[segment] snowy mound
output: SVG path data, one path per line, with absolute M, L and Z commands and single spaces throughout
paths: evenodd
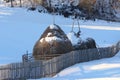
M 93 38 L 89 38 L 89 37 L 85 39 L 84 40 L 79 37 L 76 37 L 74 32 L 71 32 L 67 34 L 68 37 L 72 43 L 73 49 L 74 50 L 82 50 L 87 49 L 96 48 L 96 43 L 94 39 Z
M 72 46 L 71 42 L 70 41 L 66 35 L 58 25 L 54 24 L 53 24 L 49 26 L 42 35 L 41 37 L 37 42 L 34 47 L 33 52 L 34 58 L 38 60 L 38 58 L 39 60 L 41 56 L 38 55 L 49 54 L 61 54 L 69 52 L 73 49 Z

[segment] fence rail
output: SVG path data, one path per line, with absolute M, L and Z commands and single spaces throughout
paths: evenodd
M 82 50 L 74 51 L 61 55 L 62 56 L 55 57 L 49 60 L 43 60 L 31 62 L 19 63 L 14 63 L 2 66 L 0 66 L 0 80 L 18 80 L 35 79 L 45 77 L 51 77 L 53 76 L 62 70 L 68 67 L 77 63 L 85 62 L 93 60 L 97 60 L 98 59 L 111 57 L 115 55 L 119 50 L 116 46 L 111 46 L 113 47 L 108 47 L 104 48 L 94 49 Z

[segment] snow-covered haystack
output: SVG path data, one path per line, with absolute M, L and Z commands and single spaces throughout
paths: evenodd
M 73 50 L 72 45 L 70 41 L 66 35 L 58 25 L 54 24 L 52 25 L 50 25 L 45 31 L 40 38 L 36 43 L 33 50 L 33 55 L 36 60 L 39 60 L 41 56 L 39 55 L 43 55 L 56 54 L 63 54 L 69 52 Z
M 96 44 L 95 40 L 91 38 L 87 38 L 86 40 L 82 40 L 78 41 L 78 43 L 72 47 L 74 47 L 74 50 L 80 50 L 89 49 L 96 48 Z
M 119 51 L 120 49 L 120 40 L 117 44 L 117 47 Z
M 80 50 L 89 49 L 96 48 L 96 43 L 94 39 L 93 38 L 89 38 L 85 39 L 84 40 L 79 37 L 75 37 L 77 36 L 72 32 L 67 35 L 71 42 L 72 42 L 73 50 Z

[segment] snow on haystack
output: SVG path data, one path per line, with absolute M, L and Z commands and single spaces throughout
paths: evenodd
M 72 45 L 75 45 L 79 42 L 80 38 L 77 38 L 73 32 L 71 32 L 67 34 L 68 37 L 72 43 Z
M 50 29 L 58 29 L 58 27 L 56 25 L 52 24 L 51 26 L 50 24 Z
M 42 59 L 41 58 L 41 56 L 39 55 L 52 54 L 61 54 L 69 52 L 73 49 L 71 42 L 66 35 L 61 29 L 58 25 L 54 24 L 53 24 L 49 26 L 41 36 L 40 38 L 36 43 L 33 50 L 33 55 L 36 60 Z
M 89 37 L 85 39 L 80 38 L 82 37 L 77 37 L 74 32 L 71 32 L 67 34 L 68 37 L 72 43 L 73 49 L 74 50 L 82 50 L 87 49 L 96 48 L 96 43 L 94 39 L 93 38 L 89 38 Z
M 53 41 L 62 41 L 62 39 L 58 37 L 54 36 L 52 37 L 46 37 L 41 39 L 40 42 L 42 43 L 44 40 L 49 43 L 52 44 Z
M 50 31 L 45 38 L 40 39 L 41 44 L 44 40 L 45 41 L 51 44 L 52 44 L 53 41 L 62 41 L 62 39 L 56 36 L 52 36 L 52 33 Z M 57 27 L 55 28 L 56 27 L 53 28 L 52 26 L 52 29 L 57 29 Z M 50 28 L 51 30 L 51 27 Z

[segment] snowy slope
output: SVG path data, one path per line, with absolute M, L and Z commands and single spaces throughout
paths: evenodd
M 28 11 L 25 9 L 16 8 L 12 8 L 4 7 L 3 5 L 1 6 L 0 7 L 0 64 L 4 64 L 14 62 L 20 62 L 21 60 L 21 55 L 23 55 L 26 51 L 27 50 L 30 52 L 32 52 L 33 47 L 35 43 L 46 28 L 48 26 L 54 22 L 52 20 L 53 18 L 54 17 L 48 14 L 41 14 L 37 12 L 32 12 Z M 120 51 L 115 57 L 107 59 L 97 60 L 84 63 L 77 64 L 64 70 L 57 74 L 54 78 L 46 79 L 39 79 L 42 80 L 82 80 L 105 80 L 103 79 L 110 80 L 119 80 L 120 78 Z M 84 39 L 88 37 L 90 37 L 94 38 L 99 46 L 106 46 L 111 45 L 115 43 L 120 40 L 120 23 L 113 22 L 109 22 L 98 20 L 94 22 L 95 21 L 84 21 L 80 20 L 80 24 L 81 30 L 82 31 L 81 38 Z M 64 30 L 66 34 L 70 33 L 72 24 L 73 21 L 70 19 L 64 18 L 60 16 L 55 16 L 56 24 L 58 24 Z M 78 28 L 76 24 L 74 30 L 78 32 Z

